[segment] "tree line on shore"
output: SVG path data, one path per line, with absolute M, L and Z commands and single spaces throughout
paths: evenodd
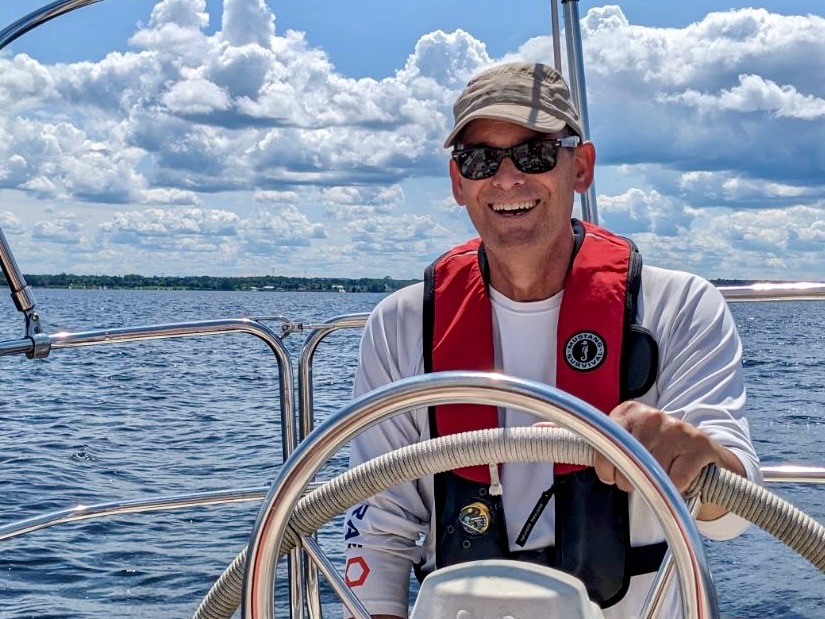
M 391 292 L 420 281 L 415 279 L 395 279 L 388 276 L 381 278 L 336 278 L 269 276 L 224 277 L 208 276 L 146 276 L 131 274 L 121 276 L 99 275 L 78 275 L 62 273 L 58 274 L 28 274 L 24 276 L 29 285 L 35 288 L 117 289 L 140 289 L 155 290 L 160 289 L 234 291 L 285 291 L 338 292 Z M 739 286 L 757 283 L 757 280 L 749 280 L 720 278 L 709 280 L 716 286 Z M 0 273 L 0 285 L 5 285 L 5 279 Z
M 222 277 L 208 276 L 143 276 L 135 274 L 120 276 L 98 275 L 78 275 L 63 273 L 59 274 L 24 274 L 27 283 L 33 288 L 158 289 L 237 291 L 303 291 L 326 292 L 390 292 L 421 280 L 405 279 L 394 279 L 388 276 L 381 278 L 317 278 L 274 276 Z M 4 278 L 0 275 L 0 281 L 5 282 Z

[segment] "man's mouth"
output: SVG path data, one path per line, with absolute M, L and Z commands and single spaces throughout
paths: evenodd
M 496 202 L 492 203 L 488 203 L 488 206 L 497 213 L 506 214 L 517 214 L 527 212 L 531 210 L 537 206 L 540 200 L 536 199 L 509 203 L 502 203 Z

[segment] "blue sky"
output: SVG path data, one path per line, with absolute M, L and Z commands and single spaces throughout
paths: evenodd
M 429 260 L 473 233 L 462 211 L 452 203 L 441 142 L 446 131 L 451 101 L 467 76 L 489 64 L 506 59 L 549 60 L 549 2 L 473 2 L 470 14 L 466 0 L 379 2 L 222 0 L 107 0 L 67 15 L 24 36 L 0 55 L 0 221 L 25 272 L 251 275 L 258 274 L 419 277 Z M 580 1 L 593 138 L 598 150 L 597 192 L 602 224 L 636 239 L 648 263 L 691 270 L 710 278 L 825 279 L 825 6 L 819 1 L 710 2 L 670 3 L 638 0 L 616 4 Z M 31 1 L 7 0 L 0 4 L 0 22 L 5 25 L 36 7 Z

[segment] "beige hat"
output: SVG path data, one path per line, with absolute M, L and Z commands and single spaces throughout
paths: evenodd
M 494 66 L 473 77 L 456 101 L 453 108 L 455 124 L 444 144 L 445 149 L 451 147 L 463 128 L 473 120 L 481 118 L 509 121 L 542 132 L 557 132 L 568 126 L 579 135 L 583 135 L 580 118 L 571 97 L 569 89 L 562 76 L 553 68 L 544 64 L 519 62 Z

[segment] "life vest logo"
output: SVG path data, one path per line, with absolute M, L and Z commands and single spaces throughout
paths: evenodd
M 463 530 L 467 533 L 474 536 L 479 536 L 484 534 L 489 530 L 492 520 L 490 509 L 484 502 L 475 502 L 462 508 L 458 516 L 458 522 Z
M 569 366 L 577 370 L 585 372 L 594 370 L 600 366 L 606 357 L 606 344 L 603 338 L 596 333 L 584 331 L 573 335 L 567 342 L 565 348 L 565 359 Z

